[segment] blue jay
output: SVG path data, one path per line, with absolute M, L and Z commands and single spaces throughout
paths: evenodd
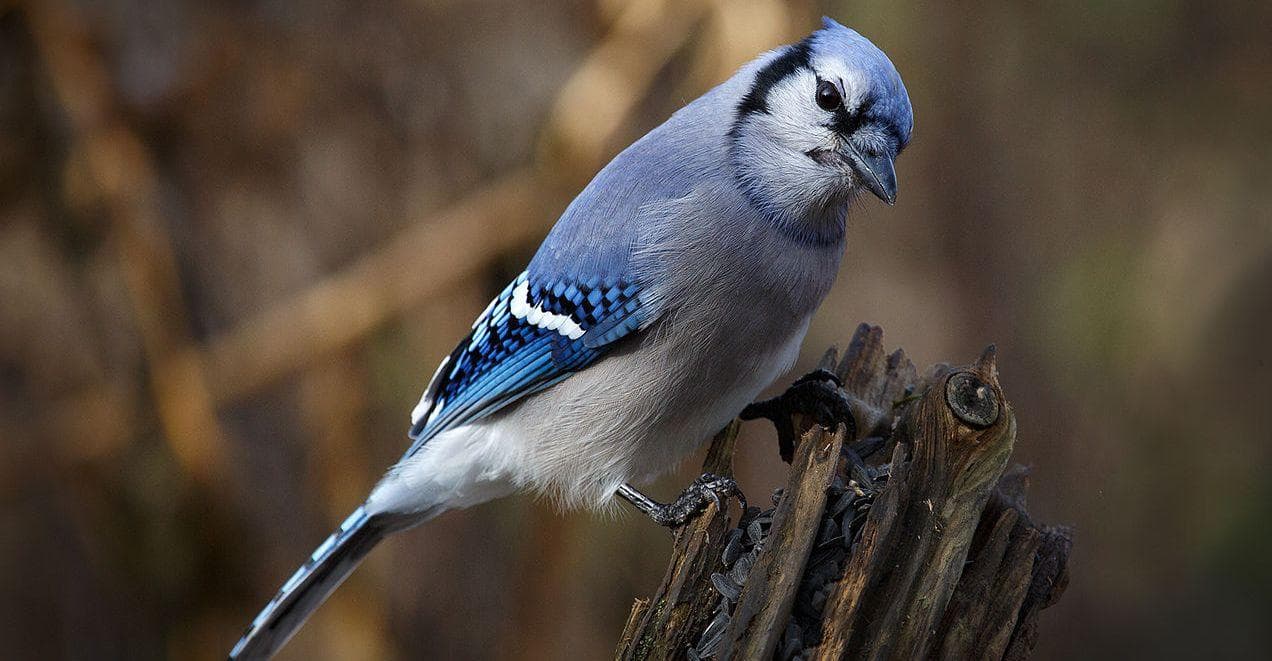
M 911 105 L 900 76 L 884 53 L 857 32 L 824 18 L 823 27 L 799 42 L 761 55 L 627 148 L 597 174 L 556 223 L 527 267 L 493 300 L 435 374 L 412 415 L 411 446 L 359 506 L 282 587 L 231 652 L 231 658 L 264 658 L 276 652 L 376 544 L 389 535 L 451 510 L 526 490 L 548 495 L 563 507 L 606 507 L 619 494 L 662 523 L 678 524 L 694 512 L 703 493 L 731 489 L 730 481 L 703 476 L 688 495 L 669 506 L 659 505 L 629 486 L 668 471 L 728 422 L 795 361 L 810 320 L 835 279 L 844 249 L 847 208 L 862 189 L 892 205 L 896 197 L 895 157 L 909 142 L 913 121 Z

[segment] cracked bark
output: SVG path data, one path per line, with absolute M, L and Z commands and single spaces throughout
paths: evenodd
M 678 532 L 665 578 L 653 597 L 636 601 L 618 646 L 617 659 L 760 659 L 1027 658 L 1037 640 L 1039 612 L 1056 601 L 1066 587 L 1071 534 L 1067 528 L 1037 524 L 1027 513 L 1024 496 L 1028 475 L 1021 466 L 1006 469 L 1017 431 L 1015 417 L 999 385 L 993 346 L 971 365 L 959 369 L 937 364 L 920 376 L 903 351 L 885 354 L 880 328 L 860 325 L 841 360 L 832 348 L 819 365 L 839 375 L 851 404 L 858 434 L 847 439 L 844 424 L 832 432 L 795 417 L 792 421 L 800 439 L 781 499 L 771 512 L 750 511 L 743 523 L 765 522 L 735 600 L 725 600 L 714 582 L 730 570 L 721 560 L 733 526 L 728 513 L 713 506 Z M 715 438 L 704 470 L 729 474 L 737 422 Z M 833 511 L 828 492 L 857 507 Z M 836 557 L 831 541 L 847 548 Z M 702 640 L 710 623 L 712 642 Z

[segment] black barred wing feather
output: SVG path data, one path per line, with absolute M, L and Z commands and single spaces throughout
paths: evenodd
M 614 342 L 647 325 L 653 317 L 642 305 L 639 286 L 619 280 L 599 277 L 581 280 L 570 278 L 535 281 L 524 272 L 497 296 L 475 323 L 472 331 L 441 365 L 412 416 L 410 456 L 429 439 L 441 431 L 482 418 L 527 395 L 549 387 L 601 358 Z

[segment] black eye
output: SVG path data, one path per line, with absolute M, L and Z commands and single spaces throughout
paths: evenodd
M 829 111 L 833 110 L 841 106 L 842 102 L 842 98 L 838 89 L 833 83 L 821 79 L 818 83 L 816 94 L 816 103 L 823 109 Z

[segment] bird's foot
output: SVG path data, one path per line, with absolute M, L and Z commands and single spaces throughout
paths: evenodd
M 703 510 L 709 503 L 713 502 L 723 509 L 722 498 L 737 497 L 741 504 L 742 512 L 746 512 L 747 502 L 737 484 L 732 478 L 706 473 L 694 480 L 672 503 L 664 504 L 658 503 L 629 485 L 623 484 L 616 493 L 625 499 L 660 525 L 675 528 L 683 525 Z
M 856 426 L 849 399 L 842 389 L 842 383 L 836 375 L 825 369 L 817 369 L 799 378 L 782 394 L 776 397 L 751 404 L 744 408 L 739 416 L 743 421 L 764 418 L 773 422 L 779 436 L 779 449 L 782 459 L 789 463 L 792 459 L 797 436 L 792 415 L 798 414 L 812 418 L 818 424 L 831 429 L 841 422 L 846 425 L 850 438 L 855 436 Z

